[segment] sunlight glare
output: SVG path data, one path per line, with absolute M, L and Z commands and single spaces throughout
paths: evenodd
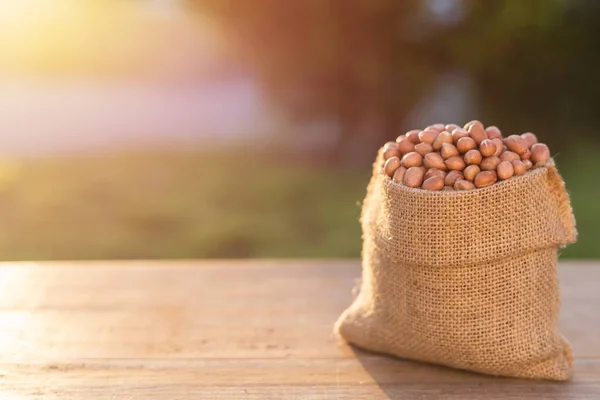
M 115 76 L 140 71 L 152 71 L 158 64 L 168 62 L 177 63 L 177 56 L 185 61 L 193 57 L 210 57 L 220 48 L 214 30 L 210 23 L 191 18 L 183 12 L 181 4 L 176 0 L 129 1 L 107 0 L 0 0 L 0 73 L 23 75 L 34 74 L 51 75 L 84 72 L 96 76 Z M 192 54 L 189 49 L 199 49 L 206 50 Z

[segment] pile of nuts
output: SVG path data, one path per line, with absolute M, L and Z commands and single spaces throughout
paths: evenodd
M 455 124 L 445 124 L 437 123 L 429 126 L 422 130 L 412 130 L 397 138 L 396 142 L 389 142 L 383 147 L 384 167 L 385 173 L 396 182 L 412 188 L 419 188 L 427 190 L 468 190 L 486 187 L 495 183 L 499 180 L 507 180 L 514 176 L 525 174 L 530 169 L 545 165 L 550 157 L 550 151 L 545 144 L 537 142 L 536 136 L 532 133 L 525 133 L 521 135 L 513 135 L 503 138 L 501 131 L 495 126 L 486 127 L 478 120 L 469 121 L 463 128 Z

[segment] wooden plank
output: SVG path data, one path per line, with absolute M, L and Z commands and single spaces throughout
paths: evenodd
M 104 398 L 149 399 L 371 399 L 488 398 L 507 399 L 542 398 L 597 399 L 600 391 L 600 317 L 596 312 L 600 297 L 596 286 L 600 279 L 600 269 L 596 263 L 564 263 L 560 269 L 563 292 L 562 331 L 572 343 L 578 359 L 574 381 L 567 384 L 495 378 L 371 354 L 352 349 L 339 341 L 332 333 L 333 322 L 352 299 L 351 290 L 361 271 L 357 261 L 256 261 L 242 262 L 224 261 L 220 262 L 174 262 L 17 264 L 0 266 L 0 389 L 1 399 L 97 399 Z
M 375 385 L 353 386 L 332 385 L 322 386 L 288 386 L 239 388 L 226 386 L 222 387 L 201 388 L 186 386 L 163 386 L 143 388 L 138 386 L 128 387 L 113 385 L 97 389 L 81 387 L 62 390 L 49 387 L 36 390 L 26 394 L 10 391 L 4 392 L 6 400 L 104 400 L 108 399 L 145 400 L 294 400 L 448 400 L 483 399 L 524 400 L 570 399 L 581 400 L 598 400 L 598 387 L 587 385 L 580 385 L 575 391 L 573 387 L 529 386 L 524 384 L 489 388 L 478 386 L 469 388 L 453 385 L 440 385 L 419 386 Z
M 182 385 L 203 387 L 218 386 L 251 387 L 258 385 L 272 386 L 283 385 L 351 385 L 356 384 L 415 385 L 450 384 L 479 385 L 493 383 L 497 385 L 512 385 L 518 383 L 529 385 L 539 383 L 534 381 L 494 377 L 451 369 L 439 366 L 359 353 L 355 358 L 265 359 L 194 359 L 182 360 L 160 359 L 122 359 L 118 360 L 82 359 L 65 360 L 54 362 L 32 360 L 14 363 L 0 363 L 0 370 L 4 377 L 10 376 L 13 385 L 28 385 L 40 372 L 55 385 L 62 387 L 77 386 L 82 376 L 86 377 L 85 386 L 90 387 L 104 387 L 107 381 L 133 386 L 141 381 L 155 385 Z M 573 381 L 577 384 L 593 384 L 597 382 L 600 371 L 600 359 L 579 359 L 576 364 L 577 373 Z
M 149 399 L 307 399 L 417 399 L 452 398 L 529 399 L 596 399 L 600 389 L 598 382 L 599 364 L 597 360 L 585 360 L 578 363 L 578 372 L 574 381 L 566 384 L 490 377 L 421 364 L 376 357 L 369 357 L 361 360 L 343 359 L 300 360 L 281 361 L 265 360 L 151 361 L 147 360 L 109 361 L 102 362 L 82 360 L 76 363 L 52 364 L 24 364 L 2 365 L 3 382 L 0 386 L 3 395 L 11 395 L 10 399 L 48 398 L 67 399 L 100 399 L 104 398 Z
M 339 314 L 352 300 L 351 289 L 359 275 L 359 264 L 355 262 L 270 262 L 263 264 L 255 262 L 235 262 L 201 263 L 131 263 L 104 264 L 100 263 L 21 267 L 0 266 L 0 341 L 10 342 L 12 346 L 0 346 L 0 359 L 16 355 L 52 358 L 57 356 L 90 358 L 105 357 L 137 358 L 152 357 L 338 357 L 347 353 L 332 333 L 332 325 Z M 600 336 L 592 333 L 589 328 L 600 325 L 600 316 L 590 302 L 598 296 L 596 285 L 600 280 L 600 269 L 591 264 L 565 264 L 561 270 L 564 303 L 560 328 L 573 343 L 576 357 L 600 357 Z
M 278 357 L 301 356 L 339 357 L 342 353 L 332 329 L 336 316 L 350 303 L 357 263 L 351 263 L 354 268 L 351 274 L 346 263 L 321 264 L 272 262 L 264 265 L 229 263 L 193 268 L 187 264 L 174 263 L 159 267 L 155 264 L 107 268 L 102 264 L 29 267 L 25 268 L 0 267 L 0 342 L 10 342 L 12 346 L 0 346 L 0 360 L 19 355 L 47 358 L 62 357 L 107 358 L 196 357 Z

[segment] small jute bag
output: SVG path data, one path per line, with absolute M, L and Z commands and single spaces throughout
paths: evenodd
M 395 183 L 383 173 L 383 161 L 380 155 L 374 166 L 374 172 L 363 207 L 361 220 L 363 231 L 363 270 L 360 291 L 354 302 L 340 317 L 335 330 L 347 341 L 364 349 L 410 359 L 493 375 L 563 381 L 571 377 L 573 361 L 570 346 L 556 330 L 560 303 L 557 272 L 558 249 L 576 240 L 575 220 L 564 184 L 552 160 L 545 166 L 485 188 L 471 191 L 445 191 L 435 192 L 409 188 Z

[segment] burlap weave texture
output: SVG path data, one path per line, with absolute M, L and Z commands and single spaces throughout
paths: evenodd
M 553 162 L 525 174 L 479 190 L 434 192 L 408 188 L 393 182 L 382 172 L 382 161 L 380 156 L 375 164 L 374 175 L 369 185 L 361 219 L 363 230 L 363 274 L 360 294 L 337 322 L 336 329 L 343 338 L 360 347 L 405 358 L 488 374 L 565 381 L 571 376 L 573 361 L 569 344 L 558 334 L 557 325 L 560 303 L 556 263 L 558 250 L 576 239 L 577 234 L 568 194 Z

